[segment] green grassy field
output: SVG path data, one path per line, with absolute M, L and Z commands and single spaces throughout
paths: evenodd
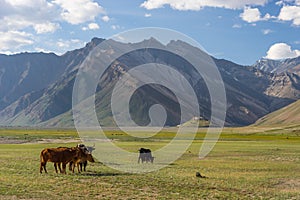
M 39 174 L 39 155 L 41 150 L 46 147 L 69 146 L 76 146 L 73 140 L 79 138 L 74 130 L 18 130 L 4 129 L 0 130 L 1 143 L 0 148 L 0 199 L 129 199 L 300 199 L 300 130 L 298 126 L 273 129 L 269 127 L 261 128 L 256 127 L 238 128 L 228 128 L 224 130 L 219 141 L 211 153 L 203 160 L 198 160 L 198 155 L 204 136 L 204 129 L 199 131 L 193 143 L 184 155 L 172 164 L 158 171 L 144 174 L 130 174 L 117 171 L 105 166 L 98 162 L 88 164 L 87 172 L 63 175 L 55 173 L 52 162 L 47 164 L 48 174 Z M 122 133 L 111 130 L 106 134 L 119 146 L 130 151 L 136 151 L 141 145 L 154 149 L 164 145 L 174 137 L 174 130 L 164 130 L 149 141 L 133 139 Z M 195 175 L 198 171 L 207 178 L 197 178 Z M 40 141 L 47 141 L 47 143 L 37 143 Z

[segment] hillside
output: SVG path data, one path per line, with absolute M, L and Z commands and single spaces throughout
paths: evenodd
M 61 56 L 53 54 L 35 53 L 27 53 L 8 56 L 0 54 L 0 106 L 0 126 L 27 126 L 68 127 L 73 126 L 72 111 L 72 90 L 78 68 L 92 49 L 104 40 L 95 37 L 85 47 L 68 52 Z M 214 59 L 224 81 L 227 98 L 227 105 L 226 126 L 242 126 L 252 124 L 260 118 L 295 101 L 300 98 L 300 79 L 298 75 L 288 72 L 277 74 L 261 70 L 254 66 L 242 66 L 223 59 Z M 205 119 L 210 119 L 210 98 L 207 87 L 203 79 L 187 61 L 169 52 L 155 49 L 143 49 L 126 54 L 114 61 L 101 77 L 96 93 L 96 112 L 101 125 L 106 126 L 114 126 L 110 105 L 112 90 L 122 74 L 136 66 L 147 63 L 158 63 L 172 67 L 179 71 L 189 82 L 193 87 L 198 98 L 201 116 Z M 148 109 L 155 104 L 161 104 L 167 112 L 166 126 L 177 126 L 180 121 L 180 111 L 178 101 L 171 92 L 165 88 L 157 85 L 150 85 L 141 88 L 135 93 L 130 103 L 132 117 L 137 124 L 144 125 L 149 123 Z M 187 52 L 195 52 L 200 50 L 181 41 L 173 41 L 166 45 L 171 45 L 176 49 L 180 49 Z M 124 48 L 131 48 L 137 45 L 147 44 L 151 42 L 160 43 L 152 38 L 141 42 L 133 44 L 115 42 L 117 46 Z M 277 68 L 281 65 L 277 63 Z
M 269 114 L 259 119 L 254 125 L 259 126 L 265 126 L 276 125 L 285 124 L 283 125 L 299 124 L 300 122 L 300 100 L 297 101 L 287 106 Z

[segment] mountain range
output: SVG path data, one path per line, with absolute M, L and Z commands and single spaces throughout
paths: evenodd
M 85 47 L 67 52 L 60 56 L 50 53 L 23 53 L 12 55 L 0 55 L 0 126 L 32 126 L 55 127 L 70 127 L 74 126 L 72 115 L 72 92 L 74 83 L 79 67 L 92 50 L 105 39 L 93 38 Z M 282 108 L 300 99 L 300 56 L 298 58 L 274 61 L 263 58 L 251 66 L 242 66 L 227 60 L 214 58 L 213 59 L 224 81 L 227 99 L 227 110 L 225 126 L 243 126 L 255 123 L 260 118 L 272 112 Z M 178 70 L 193 86 L 198 98 L 201 116 L 205 119 L 210 120 L 210 98 L 205 82 L 185 60 L 173 54 L 158 49 L 142 49 L 125 55 L 114 61 L 102 76 L 97 89 L 95 104 L 97 116 L 102 126 L 114 126 L 110 104 L 110 100 L 113 88 L 121 76 L 130 69 L 141 64 L 153 62 L 171 66 Z M 130 100 L 130 108 L 132 117 L 137 124 L 146 126 L 149 122 L 148 110 L 151 106 L 158 103 L 165 107 L 167 114 L 166 126 L 174 126 L 180 123 L 180 109 L 177 99 L 171 91 L 159 85 L 149 85 L 139 89 Z M 180 41 L 171 41 L 168 45 L 172 45 L 177 48 L 189 52 L 201 50 Z M 151 39 L 142 41 L 138 44 L 115 42 L 125 48 L 148 43 Z

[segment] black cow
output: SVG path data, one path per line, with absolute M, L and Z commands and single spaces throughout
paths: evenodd
M 153 157 L 150 149 L 140 148 L 139 151 L 139 155 L 138 162 L 139 164 L 141 159 L 142 163 L 145 162 L 149 162 L 153 163 L 154 159 L 154 157 Z

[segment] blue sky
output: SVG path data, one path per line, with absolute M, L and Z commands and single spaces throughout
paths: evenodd
M 135 28 L 150 27 L 161 27 L 176 30 L 189 36 L 197 41 L 212 55 L 218 58 L 224 58 L 240 64 L 248 65 L 263 57 L 274 59 L 282 59 L 300 56 L 300 0 L 218 0 L 107 0 L 0 0 L 0 52 L 7 54 L 23 52 L 54 52 L 58 54 L 62 54 L 69 50 L 82 47 L 94 37 L 107 38 L 120 32 Z

